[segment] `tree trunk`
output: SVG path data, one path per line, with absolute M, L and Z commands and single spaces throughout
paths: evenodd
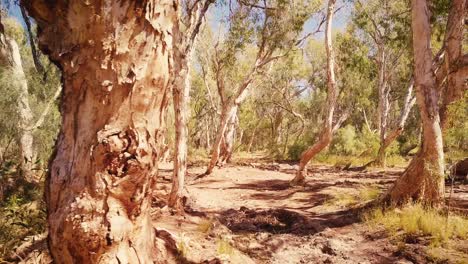
M 236 127 L 238 118 L 237 113 L 238 115 L 238 110 L 236 109 L 237 111 L 233 113 L 233 115 L 229 118 L 226 130 L 224 134 L 223 147 L 220 157 L 220 161 L 221 165 L 226 164 L 224 163 L 229 163 L 232 155 L 234 142 L 235 141 Z
M 386 166 L 386 161 L 385 148 L 386 150 L 385 142 L 387 130 L 387 125 L 389 109 L 389 92 L 386 83 L 386 76 L 385 78 L 386 70 L 386 57 L 385 48 L 383 43 L 379 43 L 378 52 L 379 74 L 378 85 L 378 91 L 379 97 L 378 106 L 379 118 L 380 146 L 376 163 L 377 164 L 384 167 Z
M 175 77 L 173 88 L 173 99 L 175 118 L 175 144 L 173 162 L 173 172 L 171 192 L 169 196 L 168 205 L 176 210 L 180 213 L 183 212 L 184 183 L 185 179 L 187 164 L 187 153 L 188 155 L 187 144 L 188 132 L 187 125 L 189 109 L 189 93 L 190 89 L 189 68 L 189 62 L 184 58 L 180 58 L 180 62 L 175 62 L 175 65 L 179 65 L 180 69 L 176 71 L 180 74 Z
M 209 162 L 205 175 L 207 175 L 211 174 L 214 168 L 218 162 L 221 153 L 221 149 L 224 138 L 225 133 L 227 129 L 229 121 L 231 118 L 237 111 L 238 106 L 235 103 L 233 106 L 229 107 L 229 105 L 223 106 L 222 112 L 220 118 L 220 123 L 218 128 L 216 140 L 213 146 L 210 162 Z
M 18 89 L 17 108 L 20 119 L 18 123 L 19 133 L 19 141 L 21 160 L 20 160 L 22 176 L 29 182 L 34 182 L 33 169 L 34 150 L 33 143 L 33 131 L 29 128 L 33 121 L 33 115 L 29 103 L 29 96 L 27 80 L 23 68 L 20 54 L 19 47 L 15 40 L 5 35 L 4 36 L 3 25 L 1 25 L 0 38 L 0 57 L 1 65 L 6 67 L 11 73 L 12 89 Z
M 56 1 L 52 4 L 46 1 L 37 0 L 21 2 L 38 23 L 40 35 L 40 47 L 61 67 L 63 75 L 62 128 L 57 141 L 55 153 L 49 167 L 46 194 L 49 230 L 49 247 L 55 263 L 175 263 L 175 259 L 167 250 L 162 240 L 157 238 L 152 224 L 149 210 L 151 205 L 151 186 L 157 174 L 157 165 L 160 148 L 164 110 L 167 104 L 167 93 L 173 65 L 173 36 L 177 30 L 177 2 L 169 0 L 161 1 Z
M 414 85 L 414 79 L 411 79 L 405 99 L 404 105 L 399 118 L 397 127 L 390 132 L 391 133 L 386 134 L 384 138 L 381 142 L 380 147 L 378 153 L 378 157 L 376 161 L 377 164 L 385 166 L 385 153 L 386 149 L 403 131 L 410 112 L 415 103 L 416 99 L 412 94 Z
M 327 55 L 327 107 L 326 118 L 324 121 L 324 128 L 317 142 L 304 152 L 301 155 L 299 166 L 295 178 L 291 181 L 291 185 L 303 185 L 305 181 L 305 176 L 307 173 L 306 166 L 313 157 L 329 145 L 332 139 L 333 129 L 333 119 L 337 96 L 335 74 L 334 70 L 335 66 L 334 53 L 332 43 L 332 23 L 335 4 L 336 0 L 329 0 L 328 5 L 326 24 L 325 42 Z
M 411 162 L 403 174 L 389 191 L 384 200 L 389 203 L 399 204 L 411 199 L 415 200 L 419 200 L 425 203 L 433 205 L 441 202 L 444 194 L 444 158 L 442 136 L 439 114 L 438 103 L 439 96 L 436 89 L 435 78 L 432 68 L 432 52 L 430 46 L 431 32 L 429 18 L 429 12 L 426 0 L 412 0 L 412 18 L 414 65 L 415 87 L 417 102 L 419 107 L 423 129 L 423 138 L 421 148 L 419 152 Z
M 463 91 L 466 90 L 466 79 L 468 75 L 468 62 L 463 60 L 462 46 L 464 31 L 464 22 L 468 8 L 466 0 L 453 0 L 447 24 L 445 40 L 446 50 L 446 57 L 445 57 L 447 69 L 447 89 L 443 97 L 443 103 L 441 107 L 440 114 L 442 127 L 445 127 L 447 122 L 447 107 L 456 100 L 462 97 Z

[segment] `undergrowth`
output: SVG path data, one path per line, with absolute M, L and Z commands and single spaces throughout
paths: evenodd
M 384 211 L 380 208 L 373 209 L 363 215 L 363 219 L 371 226 L 384 226 L 389 235 L 400 241 L 404 241 L 410 237 L 425 237 L 429 239 L 432 246 L 445 246 L 450 239 L 460 239 L 464 240 L 468 239 L 468 218 L 464 216 L 450 214 L 449 216 L 443 215 L 438 211 L 434 209 L 427 209 L 419 204 L 409 204 L 400 209 L 396 208 Z

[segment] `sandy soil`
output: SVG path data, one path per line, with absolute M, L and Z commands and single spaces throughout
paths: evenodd
M 189 171 L 187 190 L 191 199 L 185 216 L 169 215 L 163 199 L 155 200 L 155 228 L 168 231 L 176 239 L 182 262 L 191 263 L 383 263 L 428 263 L 421 245 L 409 245 L 403 250 L 392 243 L 383 230 L 370 230 L 369 226 L 361 221 L 359 207 L 367 201 L 357 201 L 350 205 L 335 204 L 333 199 L 338 194 L 355 194 L 367 186 L 384 190 L 397 178 L 403 169 L 372 170 L 367 172 L 353 172 L 327 166 L 311 166 L 306 186 L 290 188 L 289 182 L 294 176 L 295 166 L 286 164 L 258 164 L 247 166 L 230 166 L 216 171 L 211 175 L 194 182 L 195 177 L 203 172 L 202 167 L 191 167 Z M 466 185 L 455 185 L 452 197 L 452 208 L 463 211 L 468 210 L 468 189 Z M 157 190 L 154 196 L 165 197 L 170 188 L 171 164 L 163 164 Z M 463 261 L 463 255 L 454 258 Z

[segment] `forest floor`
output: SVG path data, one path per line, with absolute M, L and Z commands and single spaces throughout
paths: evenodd
M 235 165 L 229 165 L 202 179 L 193 180 L 203 172 L 203 167 L 192 167 L 188 168 L 187 190 L 190 196 L 190 201 L 185 216 L 170 215 L 163 199 L 154 201 L 154 212 L 155 228 L 168 231 L 175 238 L 182 263 L 319 263 L 468 263 L 468 241 L 454 241 L 458 250 L 440 248 L 434 249 L 423 239 L 412 241 L 398 241 L 386 232 L 384 228 L 372 227 L 362 219 L 362 211 L 360 207 L 388 188 L 401 173 L 404 168 L 370 169 L 364 172 L 344 171 L 336 167 L 321 165 L 310 165 L 306 186 L 290 187 L 289 182 L 294 176 L 296 165 L 273 163 L 256 163 L 246 162 Z M 468 186 L 459 184 L 454 186 L 451 201 L 452 209 L 466 214 L 468 209 Z M 166 197 L 170 189 L 171 164 L 162 164 L 155 197 Z
M 292 264 L 297 263 L 429 263 L 468 263 L 468 240 L 452 239 L 443 247 L 435 247 L 424 237 L 411 237 L 402 240 L 400 236 L 390 233 L 382 226 L 372 225 L 364 220 L 365 210 L 363 206 L 391 186 L 404 169 L 396 167 L 384 170 L 373 168 L 361 172 L 345 170 L 335 166 L 311 164 L 305 186 L 291 187 L 289 183 L 294 176 L 297 165 L 288 163 L 276 163 L 255 158 L 236 162 L 214 171 L 213 174 L 197 180 L 197 176 L 204 172 L 204 166 L 189 166 L 186 189 L 190 197 L 184 215 L 178 215 L 165 205 L 171 187 L 172 163 L 160 164 L 160 172 L 153 196 L 152 219 L 159 237 L 164 237 L 176 252 L 180 263 L 237 263 L 241 264 L 258 263 Z M 451 199 L 451 210 L 468 216 L 468 184 L 454 184 Z M 36 241 L 22 263 L 50 263 L 45 242 L 45 234 L 41 234 Z M 446 196 L 450 197 L 451 187 L 449 183 Z

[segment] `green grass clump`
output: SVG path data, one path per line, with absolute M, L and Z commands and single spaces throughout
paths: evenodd
M 437 246 L 445 243 L 450 239 L 458 238 L 463 239 L 468 239 L 468 218 L 456 215 L 450 215 L 448 218 L 434 209 L 427 209 L 419 204 L 410 204 L 400 209 L 392 209 L 385 212 L 378 208 L 364 214 L 364 220 L 371 225 L 377 225 L 384 226 L 388 232 L 394 236 L 403 238 L 407 236 L 426 236 L 430 238 L 432 245 Z

